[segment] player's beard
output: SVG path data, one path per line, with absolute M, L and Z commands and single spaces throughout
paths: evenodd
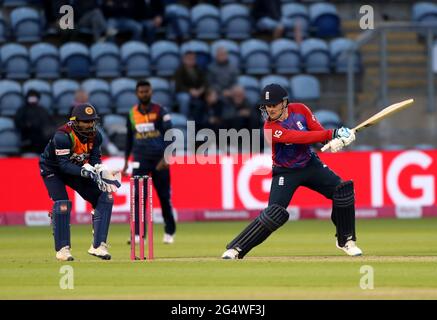
M 146 106 L 150 103 L 151 99 L 151 97 L 145 97 L 147 98 L 140 99 L 140 103 L 145 106 Z

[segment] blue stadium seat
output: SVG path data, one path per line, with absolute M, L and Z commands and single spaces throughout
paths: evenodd
M 194 6 L 191 10 L 191 24 L 196 38 L 201 39 L 216 39 L 220 38 L 221 25 L 220 24 L 220 12 L 218 8 L 212 5 L 208 4 L 199 4 Z
M 0 115 L 5 116 L 13 116 L 20 107 L 24 105 L 24 98 L 22 94 L 22 89 L 19 83 L 15 81 L 9 80 L 0 80 Z
M 68 78 L 86 78 L 90 76 L 90 71 L 91 63 L 88 48 L 84 44 L 77 42 L 68 42 L 60 47 L 59 51 L 62 65 L 66 70 L 66 74 Z
M 305 66 L 306 72 L 311 73 L 330 73 L 330 61 L 329 48 L 326 42 L 320 39 L 310 38 L 311 39 L 304 40 L 301 44 L 300 50 L 302 59 Z
M 260 84 L 257 78 L 251 76 L 245 75 L 240 75 L 237 80 L 238 84 L 245 88 L 247 98 L 249 102 L 253 105 L 258 103 L 260 97 L 260 93 L 262 88 L 260 88 Z
M 293 21 L 293 25 L 296 27 L 298 24 L 304 39 L 308 36 L 310 20 L 308 10 L 306 6 L 302 4 L 298 3 L 283 3 L 282 6 L 282 16 L 287 18 Z M 288 31 L 287 36 L 294 37 L 293 31 Z
M 330 52 L 331 58 L 334 68 L 336 72 L 341 73 L 347 72 L 348 60 L 345 56 L 341 56 L 344 52 L 354 47 L 354 41 L 350 39 L 346 38 L 337 38 L 339 39 L 332 40 L 329 45 Z M 354 66 L 354 71 L 358 73 L 361 69 L 361 56 L 357 50 L 355 55 Z
M 53 82 L 52 87 L 52 95 L 54 99 L 54 107 L 59 115 L 69 115 L 74 99 L 75 92 L 79 89 L 79 85 L 77 81 L 66 79 L 60 79 Z
M 127 114 L 134 105 L 138 103 L 138 99 L 136 95 L 136 81 L 132 79 L 126 78 L 119 78 L 112 81 L 110 86 L 111 88 L 111 95 L 115 105 L 116 113 L 121 114 Z
M 185 54 L 188 51 L 194 51 L 196 54 L 196 62 L 199 67 L 203 69 L 207 68 L 211 61 L 210 49 L 209 45 L 205 42 L 198 40 L 191 40 L 186 42 L 181 45 L 180 50 L 181 55 Z
M 278 84 L 282 86 L 287 92 L 290 92 L 290 84 L 288 80 L 284 76 L 276 75 L 269 75 L 262 77 L 260 81 L 260 85 L 261 89 L 270 84 Z M 290 93 L 289 96 L 290 98 Z
M 9 43 L 1 47 L 0 51 L 1 59 L 3 67 L 3 71 L 6 73 L 6 77 L 12 79 L 28 79 L 30 76 L 30 62 L 28 50 L 22 44 Z
M 412 17 L 413 21 L 418 22 L 428 23 L 429 22 L 434 22 L 434 24 L 437 20 L 437 4 L 429 2 L 416 2 L 412 7 Z
M 186 7 L 182 5 L 178 4 L 170 4 L 165 7 L 165 15 L 167 16 L 171 14 L 175 15 L 177 18 L 181 33 L 186 37 L 190 35 L 191 29 L 190 10 Z M 174 34 L 173 28 L 167 26 L 166 33 L 167 39 L 172 39 L 173 41 L 176 37 L 176 34 Z
M 314 111 L 314 114 L 316 118 L 325 129 L 334 129 L 339 128 L 342 124 L 341 120 L 338 114 L 331 110 L 322 109 Z
M 8 117 L 0 117 L 0 132 L 8 130 L 15 130 L 15 126 L 14 121 L 12 118 Z
M 90 50 L 90 54 L 92 61 L 94 70 L 97 77 L 120 77 L 120 51 L 117 45 L 107 42 L 105 43 L 97 43 L 91 46 Z
M 278 39 L 270 42 L 272 60 L 274 63 L 274 68 L 276 73 L 283 74 L 299 73 L 301 69 L 300 56 L 299 46 L 294 41 L 286 39 Z
M 252 22 L 249 11 L 248 7 L 240 4 L 227 4 L 229 5 L 222 6 L 220 11 L 221 13 L 221 22 L 222 28 L 224 32 L 224 37 L 228 39 L 236 39 L 241 40 L 250 38 L 252 29 Z
M 48 79 L 59 79 L 61 71 L 59 53 L 58 48 L 51 44 L 47 43 L 39 43 L 30 47 L 30 56 L 32 67 L 34 71 L 37 78 Z
M 7 39 L 8 33 L 8 29 L 6 21 L 4 18 L 3 14 L 0 10 L 0 43 L 5 42 Z
M 146 77 L 150 75 L 150 58 L 149 47 L 145 44 L 141 42 L 137 41 L 130 41 L 125 43 L 121 47 L 121 56 L 124 67 L 125 65 L 126 74 L 127 76 L 136 77 Z
M 240 57 L 240 48 L 237 42 L 231 40 L 221 39 L 222 40 L 217 40 L 212 43 L 210 47 L 211 55 L 214 59 L 215 58 L 216 52 L 219 47 L 223 47 L 223 48 L 227 49 L 229 61 L 235 66 L 240 69 L 241 58 Z
M 327 3 L 321 2 L 323 3 L 318 3 L 312 4 L 309 8 L 310 19 L 311 23 L 311 27 L 315 29 L 315 37 L 325 38 L 326 37 L 336 37 L 340 36 L 341 32 L 340 22 L 340 18 L 337 12 L 337 10 L 334 4 Z
M 3 0 L 3 6 L 9 8 L 23 6 L 28 5 L 30 1 L 28 0 Z
M 13 9 L 10 15 L 10 19 L 13 32 L 18 42 L 36 42 L 41 40 L 42 23 L 40 15 L 37 10 L 27 7 Z
M 169 82 L 166 79 L 162 78 L 155 77 L 151 77 L 147 79 L 151 84 L 153 89 L 153 93 L 152 100 L 153 101 L 160 104 L 165 107 L 169 110 L 172 110 L 173 106 L 173 98 L 171 86 Z
M 33 89 L 39 92 L 41 96 L 39 104 L 45 108 L 51 113 L 52 113 L 53 109 L 52 110 L 53 102 L 52 92 L 51 85 L 46 81 L 45 81 L 37 79 L 30 79 L 23 83 L 23 95 L 26 96 L 27 92 L 31 89 Z
M 320 99 L 320 84 L 317 78 L 311 75 L 298 75 L 293 77 L 292 77 L 290 81 L 291 89 L 293 100 L 301 101 L 316 100 Z
M 126 116 L 114 114 L 108 114 L 103 117 L 103 127 L 108 135 L 111 137 L 115 134 L 126 134 L 127 132 L 126 121 Z
M 14 130 L 3 130 L 5 131 L 0 131 L 0 155 L 15 155 L 19 154 L 20 150 L 20 145 L 21 143 L 19 134 Z
M 179 48 L 177 44 L 173 42 L 163 40 L 154 42 L 151 47 L 151 57 L 152 65 L 155 70 L 155 74 L 158 76 L 170 76 L 174 74 L 180 63 L 180 59 Z
M 261 40 L 255 39 L 251 39 L 245 41 L 240 44 L 240 52 L 243 63 L 246 73 L 253 75 L 263 75 L 267 74 L 271 72 L 271 67 L 270 48 L 267 42 Z
M 112 104 L 111 92 L 109 84 L 105 81 L 101 79 L 89 79 L 81 83 L 81 87 L 88 93 L 89 97 L 89 101 L 92 105 L 96 107 L 98 113 L 104 115 L 102 114 L 107 114 L 112 112 L 111 108 Z

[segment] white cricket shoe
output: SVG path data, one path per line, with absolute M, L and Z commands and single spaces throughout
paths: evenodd
M 56 258 L 61 261 L 73 261 L 74 259 L 72 255 L 71 256 L 70 248 L 69 246 L 65 246 L 59 250 L 56 254 Z
M 104 260 L 110 260 L 111 258 L 111 256 L 107 249 L 108 249 L 108 245 L 104 242 L 101 242 L 100 246 L 98 248 L 94 248 L 92 243 L 88 251 L 89 254 L 95 256 Z
M 224 259 L 238 259 L 239 252 L 235 249 L 227 249 L 223 254 L 221 258 Z
M 166 234 L 165 232 L 163 239 L 163 243 L 166 244 L 173 244 L 174 242 L 174 235 Z
M 340 247 L 337 240 L 336 245 L 336 247 L 342 250 L 347 254 L 350 256 L 361 256 L 362 254 L 362 250 L 358 247 L 356 245 L 355 241 L 351 240 L 347 241 L 344 247 Z

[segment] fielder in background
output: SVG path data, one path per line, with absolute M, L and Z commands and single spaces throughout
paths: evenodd
M 111 257 L 107 249 L 107 240 L 113 204 L 113 198 L 111 193 L 116 191 L 120 184 L 121 175 L 108 170 L 101 162 L 100 147 L 103 139 L 96 129 L 98 116 L 94 107 L 89 104 L 81 104 L 73 108 L 69 122 L 57 129 L 56 133 L 47 145 L 44 152 L 40 157 L 40 172 L 50 197 L 54 202 L 51 215 L 56 254 L 57 259 L 63 261 L 70 261 L 74 260 L 71 254 L 70 225 L 70 215 L 72 204 L 68 197 L 66 185 L 79 193 L 81 197 L 90 203 L 94 209 L 92 218 L 93 232 L 93 241 L 87 253 L 108 261 Z
M 176 230 L 176 224 L 173 214 L 173 210 L 170 198 L 171 194 L 170 189 L 170 173 L 169 166 L 164 157 L 164 151 L 171 141 L 164 141 L 164 136 L 166 131 L 172 128 L 171 117 L 166 108 L 156 103 L 151 101 L 153 90 L 149 81 L 138 81 L 136 87 L 136 92 L 139 102 L 133 106 L 129 113 L 127 121 L 127 136 L 124 167 L 123 174 L 127 175 L 128 161 L 131 153 L 133 153 L 133 170 L 132 175 L 147 175 L 152 176 L 152 181 L 158 195 L 161 206 L 164 223 L 164 235 L 163 242 L 167 244 L 174 244 L 174 237 Z M 139 244 L 139 229 L 138 218 L 136 215 L 135 222 L 135 241 Z
M 222 259 L 241 259 L 254 247 L 260 244 L 272 233 L 288 221 L 289 215 L 286 209 L 289 204 L 294 193 L 299 186 L 304 186 L 321 194 L 333 201 L 333 205 L 331 218 L 336 228 L 336 246 L 351 256 L 358 256 L 363 253 L 356 245 L 355 222 L 354 189 L 352 181 L 343 181 L 332 171 L 327 167 L 311 149 L 311 144 L 327 142 L 333 138 L 331 145 L 333 151 L 338 151 L 355 140 L 354 133 L 349 129 L 344 127 L 333 130 L 325 130 L 316 119 L 308 107 L 301 103 L 289 103 L 286 90 L 276 84 L 270 84 L 263 89 L 260 106 L 265 122 L 264 128 L 266 138 L 272 146 L 272 153 L 273 163 L 271 188 L 268 207 L 233 240 L 226 246 L 227 250 L 222 254 Z

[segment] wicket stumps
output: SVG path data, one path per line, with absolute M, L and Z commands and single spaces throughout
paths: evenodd
M 153 213 L 152 190 L 152 178 L 146 175 L 144 176 L 133 176 L 130 180 L 130 215 L 131 255 L 130 253 L 131 260 L 144 260 L 145 256 L 145 250 L 144 242 L 145 234 L 147 234 L 148 260 L 153 260 L 154 253 L 153 252 Z M 136 229 L 135 225 L 136 219 L 138 219 L 139 233 L 139 257 L 136 256 L 135 229 Z M 145 221 L 147 221 L 147 228 L 146 230 Z

